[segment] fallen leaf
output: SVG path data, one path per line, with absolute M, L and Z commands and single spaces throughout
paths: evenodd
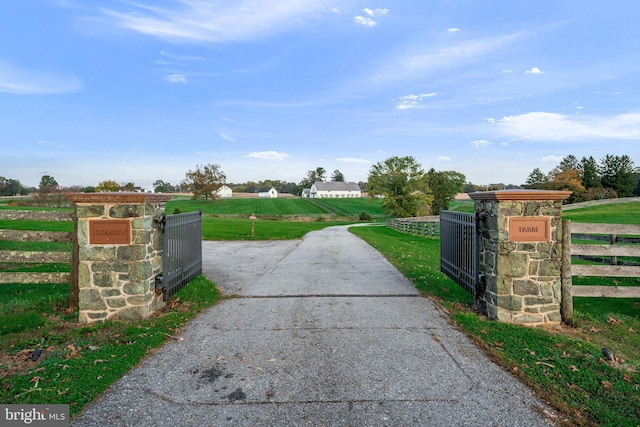
M 623 375 L 623 378 L 626 382 L 631 383 L 632 383 L 632 378 L 628 375 L 624 374 L 626 375 Z
M 600 328 L 596 328 L 592 326 L 589 330 L 589 332 L 592 332 L 597 333 L 602 331 L 602 329 Z
M 576 366 L 572 365 L 568 368 L 570 368 L 570 370 L 576 372 L 574 371 L 579 371 L 579 370 Z
M 541 362 L 539 361 L 534 363 L 537 365 L 542 365 L 547 366 L 553 368 L 555 368 L 555 366 L 551 364 L 546 362 Z
M 504 348 L 504 342 L 494 342 L 494 345 L 500 348 Z
M 96 365 L 98 363 L 105 363 L 109 361 L 105 359 L 96 359 L 98 360 L 94 360 L 93 364 Z
M 270 363 L 276 362 L 276 359 L 270 359 L 268 360 L 266 361 L 268 362 L 272 362 Z
M 601 383 L 604 387 L 604 388 L 608 390 L 612 388 L 613 387 L 612 383 L 606 380 L 601 381 Z
M 609 317 L 607 321 L 608 323 L 613 325 L 615 324 L 619 324 L 619 321 L 612 317 Z

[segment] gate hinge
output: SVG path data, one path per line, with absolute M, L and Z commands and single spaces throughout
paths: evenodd
M 156 225 L 161 232 L 163 233 L 165 232 L 166 224 L 166 214 L 164 213 L 159 217 L 155 217 L 153 220 Z

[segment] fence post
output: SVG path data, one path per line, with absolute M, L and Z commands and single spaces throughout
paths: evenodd
M 162 297 L 155 292 L 155 277 L 162 269 L 162 240 L 153 220 L 164 212 L 165 203 L 172 196 L 161 194 L 129 193 L 74 193 L 67 196 L 75 205 L 77 227 L 75 239 L 78 246 L 77 272 L 78 276 L 78 303 L 80 323 L 93 323 L 115 318 L 123 320 L 142 320 L 164 305 Z
M 572 323 L 573 312 L 572 289 L 571 256 L 571 221 L 564 219 L 562 222 L 562 255 L 561 278 L 561 309 L 560 307 L 562 321 L 568 324 Z

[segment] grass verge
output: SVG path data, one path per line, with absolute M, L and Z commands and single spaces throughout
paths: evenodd
M 452 322 L 475 341 L 496 361 L 535 390 L 540 397 L 564 413 L 566 417 L 558 422 L 567 425 L 640 426 L 640 353 L 640 299 L 619 300 L 614 303 L 605 299 L 574 298 L 575 327 L 547 328 L 532 328 L 489 321 L 471 310 L 472 297 L 439 271 L 439 240 L 420 238 L 399 233 L 384 227 L 354 227 L 349 230 L 362 238 L 379 251 L 426 295 L 433 299 L 450 314 Z M 600 350 L 608 346 L 614 353 L 614 360 L 606 363 Z
M 168 340 L 174 338 L 191 318 L 221 299 L 220 294 L 214 283 L 200 275 L 176 293 L 168 302 L 166 309 L 149 319 L 139 322 L 110 322 L 89 326 L 83 326 L 76 323 L 77 314 L 66 311 L 69 290 L 67 285 L 37 285 L 11 284 L 0 287 L 0 375 L 0 401 L 6 404 L 55 403 L 69 404 L 71 416 L 77 414 L 89 403 L 145 357 L 150 352 Z M 43 352 L 37 360 L 31 360 L 36 348 Z

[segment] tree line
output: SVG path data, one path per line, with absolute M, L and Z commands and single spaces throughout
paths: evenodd
M 536 167 L 529 175 L 523 187 L 530 189 L 565 190 L 574 192 L 567 201 L 569 203 L 610 198 L 640 196 L 640 168 L 635 166 L 629 156 L 625 155 L 620 156 L 607 154 L 598 161 L 591 156 L 579 160 L 573 155 L 569 155 L 563 158 L 559 164 L 546 174 Z

